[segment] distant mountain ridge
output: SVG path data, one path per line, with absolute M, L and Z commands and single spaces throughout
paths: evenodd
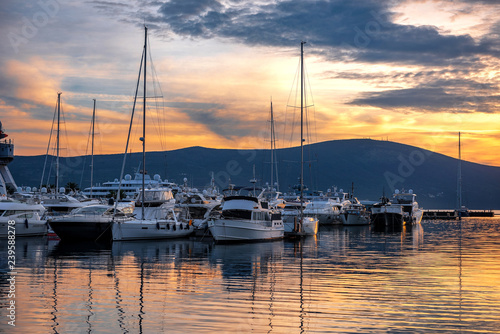
M 351 139 L 330 141 L 312 144 L 305 147 L 306 162 L 304 166 L 306 171 L 305 184 L 311 189 L 325 191 L 335 186 L 348 192 L 354 182 L 354 195 L 360 199 L 377 200 L 382 194 L 391 195 L 394 189 L 413 189 L 421 206 L 428 208 L 452 209 L 456 207 L 457 189 L 457 159 L 416 147 L 392 142 L 367 139 Z M 147 152 L 146 169 L 150 175 L 160 174 L 162 178 L 182 184 L 185 177 L 189 185 L 201 188 L 209 184 L 212 171 L 219 188 L 225 188 L 229 182 L 239 185 L 249 185 L 248 181 L 253 177 L 253 168 L 255 164 L 256 176 L 262 186 L 270 180 L 270 150 L 255 150 L 215 149 L 200 147 L 192 147 L 162 152 Z M 500 168 L 462 161 L 463 203 L 471 209 L 500 209 Z M 9 167 L 18 186 L 39 186 L 43 167 L 46 156 L 16 156 Z M 300 147 L 277 149 L 280 192 L 290 191 L 297 182 L 300 174 Z M 90 156 L 79 156 L 60 159 L 60 185 L 64 185 L 68 182 L 76 182 L 81 188 L 90 187 Z M 124 154 L 94 155 L 94 183 L 101 183 L 119 178 Z M 140 167 L 141 153 L 131 153 L 127 158 L 126 174 L 132 174 Z M 54 183 L 54 171 L 52 167 L 50 183 Z M 82 171 L 85 167 L 82 180 Z

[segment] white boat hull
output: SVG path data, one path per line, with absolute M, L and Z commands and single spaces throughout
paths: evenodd
M 284 236 L 284 225 L 282 221 L 258 221 L 231 219 L 217 219 L 211 220 L 208 223 L 211 234 L 216 241 L 241 241 L 264 240 L 269 240 L 283 238 Z
M 342 221 L 344 225 L 369 225 L 370 223 L 370 219 L 368 216 L 364 215 L 359 212 L 350 212 L 342 215 Z
M 303 224 L 302 229 L 303 229 L 302 234 L 307 235 L 316 235 L 318 231 L 319 227 L 319 220 L 311 217 L 304 217 L 302 224 Z M 295 233 L 296 226 L 296 222 L 297 216 L 288 216 L 283 216 L 283 222 L 284 226 L 285 234 L 290 234 Z
M 114 222 L 112 228 L 112 237 L 113 241 L 126 240 L 164 239 L 188 237 L 194 230 L 193 226 L 187 223 L 177 223 L 165 220 L 159 220 L 155 221 L 151 220 L 131 220 L 133 221 L 119 222 Z
M 39 220 L 27 219 L 27 223 L 25 219 L 11 219 L 15 221 L 15 225 L 9 225 L 7 221 L 0 221 L 0 237 L 5 237 L 9 235 L 22 236 L 43 236 L 47 234 L 47 224 L 45 220 Z
M 321 225 L 333 225 L 340 224 L 342 223 L 341 219 L 340 214 L 336 212 L 331 212 L 333 213 L 321 213 L 315 214 Z

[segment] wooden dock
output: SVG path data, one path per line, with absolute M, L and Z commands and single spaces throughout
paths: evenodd
M 423 219 L 450 220 L 458 219 L 457 212 L 454 210 L 424 210 Z M 493 210 L 468 210 L 469 217 L 494 217 L 494 213 Z

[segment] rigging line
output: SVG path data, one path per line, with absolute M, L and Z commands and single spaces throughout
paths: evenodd
M 292 102 L 296 106 L 297 102 L 298 78 L 300 71 L 300 58 L 299 60 L 295 74 L 292 83 L 287 101 L 287 108 L 285 108 L 285 118 L 283 136 L 283 146 L 286 147 L 286 146 L 291 147 L 293 142 L 293 136 L 295 125 L 295 111 L 292 107 L 293 112 L 291 116 L 292 116 L 292 123 L 290 137 L 288 144 L 286 143 L 287 125 L 289 122 L 289 111 L 288 106 L 292 104 L 290 102 L 295 86 L 295 94 L 293 95 L 296 99 Z
M 152 83 L 154 95 L 155 107 L 156 107 L 155 114 L 157 121 L 157 126 L 156 130 L 158 134 L 160 141 L 160 145 L 163 151 L 166 149 L 166 138 L 165 134 L 166 124 L 166 119 L 164 116 L 164 108 L 163 93 L 159 81 L 157 73 L 152 57 L 151 47 L 151 43 L 148 43 L 149 55 L 150 62 Z M 161 107 L 159 100 L 161 97 Z M 154 118 L 152 118 L 153 122 L 154 124 Z M 159 94 L 156 92 L 159 91 Z M 149 42 L 149 35 L 148 40 Z
M 43 184 L 43 180 L 45 172 L 48 156 L 50 148 L 51 141 L 53 130 L 55 119 L 57 111 L 57 102 L 56 104 L 53 117 L 53 121 L 51 127 L 48 144 L 46 152 L 46 155 L 43 169 L 41 179 L 39 191 L 40 189 L 40 192 Z
M 125 150 L 124 157 L 122 165 L 120 177 L 120 181 L 117 193 L 117 200 L 115 201 L 114 212 L 114 216 L 116 213 L 117 205 L 120 198 L 120 194 L 122 183 L 123 176 L 126 162 L 127 153 L 129 145 L 130 139 L 130 134 L 132 129 L 135 110 L 137 98 L 137 95 L 139 87 L 140 79 L 142 71 L 142 66 L 145 56 L 146 49 L 144 47 L 141 59 L 139 72 L 138 77 L 133 104 L 128 134 Z
M 311 107 L 315 106 L 314 97 L 312 92 L 311 85 L 306 64 L 304 63 L 306 75 L 307 84 L 311 100 L 312 100 L 312 104 L 310 105 Z M 313 108 L 313 116 L 312 114 L 313 120 L 314 130 L 315 142 L 317 142 L 318 141 L 317 136 L 317 125 L 315 113 L 315 108 Z
M 82 188 L 83 188 L 83 180 L 85 168 L 87 155 L 88 153 L 88 149 L 90 141 L 90 138 L 92 130 L 92 121 L 89 127 L 89 131 L 87 141 L 86 149 L 84 157 L 82 170 L 81 175 L 80 183 L 79 183 Z M 92 183 L 91 186 L 92 188 Z

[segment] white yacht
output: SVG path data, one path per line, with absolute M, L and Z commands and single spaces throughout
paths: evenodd
M 231 188 L 231 195 L 224 197 L 222 205 L 221 216 L 213 219 L 208 222 L 208 226 L 213 237 L 217 241 L 229 242 L 240 241 L 267 240 L 284 238 L 284 227 L 280 212 L 274 209 L 270 209 L 268 202 L 262 201 L 255 194 L 255 188 Z M 237 190 L 238 194 L 232 194 Z
M 300 201 L 286 201 L 284 208 L 281 209 L 283 224 L 284 224 L 285 234 L 291 234 L 299 228 L 300 210 Z M 303 216 L 302 223 L 303 234 L 308 235 L 316 235 L 318 231 L 319 221 L 313 217 Z M 305 202 L 303 206 L 308 205 Z
M 423 216 L 423 210 L 419 206 L 416 200 L 416 194 L 414 194 L 412 188 L 408 191 L 402 190 L 401 192 L 396 189 L 393 198 L 392 203 L 395 205 L 399 205 L 402 207 L 404 224 L 420 224 Z
M 183 210 L 181 210 L 170 207 L 162 206 L 155 211 L 158 216 L 159 212 L 164 212 L 164 216 L 157 219 L 136 219 L 120 221 L 113 221 L 112 226 L 112 241 L 131 240 L 160 239 L 165 239 L 187 237 L 195 231 L 191 220 L 187 220 L 188 214 Z M 159 210 L 163 207 L 163 211 Z
M 342 223 L 345 225 L 370 225 L 370 216 L 364 205 L 363 205 L 354 197 L 353 197 L 350 204 L 344 208 L 341 215 Z
M 311 199 L 307 204 L 304 210 L 304 215 L 307 217 L 317 217 L 321 225 L 341 224 L 340 216 L 342 205 L 339 201 L 333 198 L 320 197 L 316 197 Z
M 75 209 L 84 207 L 90 205 L 95 204 L 99 204 L 99 201 L 95 200 L 85 199 L 81 201 L 72 196 L 64 194 L 65 190 L 62 187 L 59 194 L 48 194 L 43 192 L 45 188 L 42 188 L 42 193 L 40 197 L 40 202 L 47 210 L 47 215 L 52 217 L 67 214 Z
M 0 236 L 4 237 L 8 235 L 23 236 L 28 236 L 47 235 L 47 222 L 44 217 L 44 214 L 46 210 L 41 204 L 31 204 L 20 202 L 10 199 L 5 198 L 5 199 L 0 200 Z M 16 222 L 13 225 L 12 222 Z
M 208 223 L 211 214 L 214 209 L 220 206 L 221 202 L 217 197 L 210 196 L 206 193 L 194 192 L 185 192 L 181 193 L 176 193 L 176 207 L 187 208 L 189 211 L 189 216 L 195 229 L 205 231 L 208 227 Z
M 380 202 L 373 205 L 371 209 L 372 213 L 371 218 L 372 223 L 376 227 L 400 227 L 404 224 L 403 215 L 403 210 L 401 205 L 396 204 L 392 204 L 386 196 L 382 196 Z
M 91 188 L 92 190 L 92 198 L 104 198 L 114 193 L 116 194 L 120 186 L 120 181 L 117 177 L 114 181 L 109 181 L 105 182 L 101 185 L 99 184 L 95 186 L 86 188 L 82 192 L 85 196 L 91 196 Z M 126 174 L 121 181 L 121 191 L 123 191 L 128 198 L 135 198 L 139 194 L 142 187 L 142 171 L 134 173 L 134 179 L 130 174 Z M 173 188 L 177 185 L 166 180 L 162 180 L 160 174 L 155 174 L 152 179 L 150 175 L 144 174 L 146 187 L 166 187 Z

